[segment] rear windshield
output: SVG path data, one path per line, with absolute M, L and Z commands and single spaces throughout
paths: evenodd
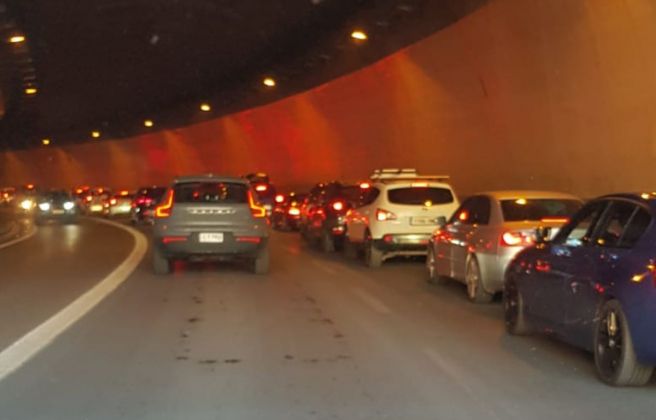
M 71 199 L 70 195 L 66 192 L 58 191 L 54 191 L 56 192 L 50 192 L 44 193 L 42 197 L 45 199 L 50 200 L 69 200 Z
M 519 199 L 501 200 L 501 206 L 504 220 L 509 222 L 518 221 L 539 221 L 545 218 L 568 218 L 581 207 L 582 203 L 576 200 L 558 199 L 527 199 L 517 198 Z
M 399 188 L 388 190 L 388 199 L 392 204 L 415 205 L 425 205 L 428 201 L 432 205 L 445 204 L 454 203 L 454 197 L 451 190 L 445 188 L 431 187 L 407 187 L 405 188 Z
M 248 203 L 248 194 L 249 188 L 247 185 L 239 183 L 203 182 L 195 182 L 191 183 L 184 183 L 175 185 L 174 190 L 175 203 L 220 203 L 225 204 L 244 203 Z

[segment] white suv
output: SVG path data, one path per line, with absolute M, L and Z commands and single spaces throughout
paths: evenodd
M 438 221 L 441 217 L 448 218 L 460 205 L 450 185 L 445 182 L 450 177 L 442 176 L 418 175 L 415 169 L 383 169 L 374 171 L 370 181 L 361 185 L 362 191 L 360 202 L 345 217 L 346 230 L 344 251 L 350 257 L 355 257 L 360 249 L 364 251 L 366 265 L 373 268 L 381 266 L 384 260 L 397 256 L 426 256 L 428 240 L 438 225 Z

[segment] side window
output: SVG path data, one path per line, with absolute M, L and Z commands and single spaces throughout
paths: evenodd
M 579 212 L 574 215 L 573 219 L 560 230 L 552 242 L 558 244 L 563 244 L 568 246 L 577 247 L 589 244 L 589 243 L 601 216 L 607 206 L 607 202 L 603 201 L 597 201 L 589 204 L 583 207 Z
M 651 224 L 652 218 L 649 212 L 642 208 L 638 207 L 636 211 L 629 222 L 628 226 L 625 230 L 623 235 L 620 241 L 619 246 L 623 248 L 632 248 L 638 241 Z
M 615 202 L 612 202 L 606 216 L 602 222 L 596 242 L 598 245 L 606 247 L 618 247 L 621 237 L 622 237 L 630 219 L 637 207 L 632 203 L 620 201 Z
M 467 199 L 454 214 L 449 222 L 450 223 L 457 223 L 470 225 L 477 224 L 482 224 L 484 225 L 489 223 L 491 205 L 488 197 L 482 196 L 475 196 Z

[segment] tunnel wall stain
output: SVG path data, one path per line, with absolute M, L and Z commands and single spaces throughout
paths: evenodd
M 651 51 L 656 42 L 656 4 L 651 0 L 493 0 L 455 24 L 367 68 L 301 94 L 264 106 L 191 126 L 148 134 L 125 140 L 100 140 L 78 145 L 9 152 L 0 154 L 1 184 L 32 182 L 52 186 L 84 183 L 126 187 L 167 182 L 177 174 L 210 172 L 240 174 L 256 170 L 269 172 L 278 184 L 294 186 L 327 179 L 364 179 L 374 167 L 415 167 L 424 172 L 450 174 L 455 187 L 464 194 L 480 190 L 507 188 L 537 188 L 570 191 L 587 197 L 607 192 L 626 190 L 656 190 L 652 166 L 656 152 L 656 57 Z

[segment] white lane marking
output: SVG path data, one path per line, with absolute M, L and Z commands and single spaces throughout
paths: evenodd
M 33 225 L 32 224 L 30 229 L 26 234 L 22 236 L 4 243 L 0 244 L 0 249 L 3 249 L 21 242 L 31 238 L 32 237 L 36 234 L 38 229 Z
M 85 315 L 125 281 L 140 263 L 148 247 L 148 241 L 143 234 L 129 227 L 113 222 L 99 219 L 94 222 L 107 224 L 124 230 L 131 234 L 135 240 L 133 249 L 125 260 L 105 278 L 66 307 L 5 349 L 0 354 L 0 382 L 22 366 L 56 339 L 62 333 Z
M 335 275 L 336 275 L 338 271 L 326 264 L 316 260 L 312 260 L 312 263 L 316 266 L 330 274 Z
M 366 304 L 373 310 L 382 314 L 387 315 L 392 313 L 391 309 L 380 300 L 364 290 L 360 288 L 352 288 L 352 292 L 362 300 Z

